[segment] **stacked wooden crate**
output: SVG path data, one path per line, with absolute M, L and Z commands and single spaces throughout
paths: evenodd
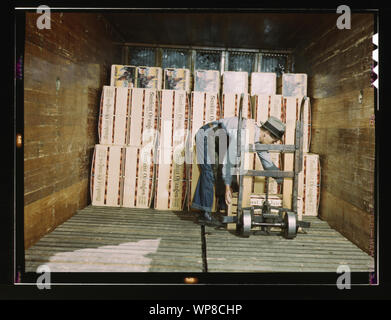
M 156 186 L 154 204 L 154 209 L 165 210 L 183 210 L 187 196 L 189 178 L 186 171 L 186 146 L 188 138 L 188 134 L 190 118 L 189 109 L 189 95 L 191 88 L 190 69 L 165 68 L 164 73 L 163 89 L 160 92 L 160 112 L 158 130 L 159 141 L 157 145 L 157 149 Z
M 305 74 L 283 74 L 281 84 L 282 94 L 277 94 L 276 73 L 256 72 L 252 73 L 249 88 L 247 72 L 226 71 L 221 77 L 219 71 L 205 70 L 197 70 L 194 75 L 194 90 L 192 91 L 190 70 L 184 69 L 113 65 L 110 86 L 103 86 L 99 118 L 99 143 L 95 148 L 92 166 L 91 185 L 91 197 L 93 205 L 136 207 L 146 208 L 150 206 L 154 197 L 154 209 L 175 210 L 183 210 L 187 198 L 187 210 L 190 207 L 200 174 L 195 151 L 195 136 L 200 127 L 209 122 L 223 118 L 238 116 L 240 97 L 244 93 L 243 110 L 243 117 L 253 120 L 259 126 L 271 116 L 275 116 L 286 124 L 286 132 L 282 144 L 295 144 L 295 126 L 301 112 L 302 99 L 306 94 L 307 79 Z M 303 170 L 299 176 L 298 202 L 300 210 L 299 215 L 316 215 L 319 202 L 320 186 L 320 168 L 318 155 L 309 153 L 311 134 L 310 126 L 311 120 L 309 98 L 303 105 L 304 134 L 303 145 Z M 273 179 L 269 179 L 269 194 L 281 200 L 282 206 L 290 208 L 292 203 L 292 192 L 293 182 L 292 178 L 285 178 L 282 189 Z M 259 200 L 265 195 L 265 177 L 253 177 L 247 181 L 249 193 Z M 277 152 L 271 152 L 272 161 L 283 170 L 292 171 L 294 165 L 293 154 L 281 154 Z M 254 153 L 246 158 L 250 169 L 261 170 L 263 165 Z M 212 209 L 216 211 L 216 200 Z
M 182 210 L 183 208 L 187 190 L 187 182 L 185 158 L 187 135 L 189 124 L 189 102 L 188 93 L 184 90 L 177 90 L 163 89 L 161 92 L 161 108 L 159 122 L 159 133 L 158 156 L 155 199 L 154 208 L 162 210 Z
M 188 208 L 190 209 L 200 174 L 200 170 L 197 161 L 195 138 L 196 133 L 201 127 L 207 123 L 220 119 L 220 103 L 219 99 L 220 85 L 220 72 L 212 70 L 196 70 L 195 75 L 194 90 L 191 94 L 191 111 L 190 134 L 188 147 L 190 151 L 191 162 L 188 166 L 189 184 Z M 216 212 L 216 189 L 215 191 L 212 212 Z
M 298 120 L 302 111 L 303 131 L 303 160 L 302 167 L 303 169 L 299 175 L 298 190 L 298 196 L 301 198 L 303 215 L 315 216 L 318 215 L 318 210 L 320 198 L 320 162 L 318 154 L 310 153 L 311 131 L 311 110 L 309 97 L 302 105 L 303 97 L 307 96 L 307 75 L 302 73 L 296 74 L 286 73 L 282 75 L 282 91 L 285 101 L 286 110 L 290 110 L 290 117 L 293 125 L 293 119 Z M 289 170 L 290 166 L 290 162 L 288 158 L 284 165 L 289 167 L 284 170 Z M 287 126 L 289 121 L 287 112 Z M 304 108 L 301 111 L 300 107 Z M 288 179 L 288 184 L 290 183 Z M 284 186 L 285 189 L 285 181 Z
M 95 147 L 93 160 L 90 187 L 92 205 L 134 207 L 147 208 L 151 204 L 154 181 L 154 163 L 158 113 L 158 89 L 161 89 L 161 68 L 156 68 L 113 65 L 111 76 L 110 86 L 104 86 L 102 90 L 98 129 L 99 143 Z M 147 78 L 142 80 L 143 75 Z
M 299 174 L 298 205 L 298 211 L 299 219 L 301 219 L 301 215 L 317 215 L 317 210 L 319 202 L 320 188 L 320 171 L 319 156 L 314 154 L 309 153 L 311 134 L 310 126 L 311 122 L 310 103 L 308 98 L 303 105 L 302 102 L 303 97 L 307 95 L 307 76 L 304 74 L 283 74 L 281 84 L 281 94 L 276 94 L 276 77 L 268 73 L 253 73 L 251 77 L 251 95 L 254 119 L 259 125 L 267 120 L 268 117 L 274 116 L 283 121 L 286 125 L 286 131 L 282 143 L 285 144 L 295 144 L 295 133 L 296 121 L 299 121 L 302 106 L 303 110 L 302 118 L 303 122 L 303 171 Z M 284 178 L 283 188 L 279 188 L 273 179 L 269 179 L 269 193 L 274 196 L 278 195 L 282 195 L 282 207 L 291 208 L 292 202 L 293 178 Z M 286 171 L 292 171 L 294 168 L 294 155 L 290 153 L 283 154 L 270 152 L 273 162 L 279 167 Z M 265 187 L 265 178 L 261 177 L 254 177 L 253 181 L 252 194 L 263 194 Z M 254 160 L 253 169 L 258 170 L 262 169 L 262 165 L 257 157 Z
M 153 67 L 112 65 L 110 86 L 103 86 L 99 119 L 99 143 L 96 147 L 92 165 L 91 184 L 91 197 L 93 205 L 99 205 L 150 208 L 154 196 L 154 209 L 182 210 L 186 193 L 187 181 L 185 166 L 183 159 L 188 134 L 189 120 L 189 110 L 190 71 L 186 69 L 164 69 L 164 76 L 161 68 Z

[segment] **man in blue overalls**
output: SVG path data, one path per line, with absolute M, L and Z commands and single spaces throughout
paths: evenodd
M 191 206 L 194 209 L 201 210 L 201 221 L 215 225 L 221 225 L 221 223 L 211 215 L 214 193 L 214 184 L 218 182 L 213 170 L 216 166 L 215 153 L 217 151 L 220 159 L 219 163 L 222 164 L 221 174 L 225 190 L 224 199 L 217 195 L 220 208 L 230 204 L 232 199 L 232 186 L 233 182 L 231 168 L 236 164 L 237 148 L 237 139 L 238 117 L 230 117 L 208 123 L 199 129 L 195 136 L 196 142 L 196 146 L 197 162 L 200 167 L 200 175 Z M 262 144 L 272 144 L 282 139 L 285 131 L 285 124 L 276 117 L 270 117 L 267 121 L 260 126 L 255 125 L 254 136 L 254 142 Z M 264 170 L 280 170 L 271 160 L 270 155 L 267 151 L 257 151 L 258 156 L 263 166 Z M 246 119 L 243 117 L 241 136 L 242 146 L 244 146 L 246 129 Z M 283 178 L 274 178 L 280 185 L 283 181 Z M 218 145 L 215 143 L 218 136 L 219 140 Z

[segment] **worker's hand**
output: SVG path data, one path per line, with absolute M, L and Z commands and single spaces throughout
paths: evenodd
M 232 200 L 232 191 L 230 186 L 228 185 L 226 185 L 225 196 L 225 201 L 227 205 L 227 206 L 231 204 Z

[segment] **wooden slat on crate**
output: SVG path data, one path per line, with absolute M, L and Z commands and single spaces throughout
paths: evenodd
M 121 185 L 122 183 L 121 174 L 123 147 L 119 146 L 95 145 L 94 156 L 91 173 L 91 189 L 92 193 L 91 195 L 92 205 L 109 206 L 120 206 L 122 203 L 122 189 Z
M 225 71 L 223 74 L 223 81 L 222 85 L 223 93 L 235 93 L 239 94 L 243 93 L 247 94 L 248 92 L 248 73 L 246 72 L 230 71 Z
M 103 86 L 101 97 L 101 101 L 99 113 L 101 115 L 118 115 L 129 116 L 129 96 L 131 95 L 132 89 L 124 87 Z
M 195 72 L 194 83 L 194 91 L 199 92 L 219 93 L 220 91 L 220 84 L 221 80 L 220 76 L 220 72 L 216 70 L 196 70 Z
M 318 212 L 318 208 L 320 199 L 320 167 L 319 154 L 314 154 L 308 153 L 303 155 L 303 171 L 299 175 L 299 183 L 298 192 L 299 196 L 303 198 L 303 215 L 317 216 Z
M 272 95 L 276 94 L 276 88 L 277 82 L 276 77 L 276 73 L 270 72 L 252 72 L 251 75 L 250 89 L 250 93 L 252 96 L 255 95 Z
M 152 194 L 154 182 L 154 161 L 153 163 L 154 149 L 147 145 L 143 147 L 131 146 L 125 147 L 124 164 L 124 179 L 123 200 L 122 207 L 148 208 L 151 206 Z
M 304 110 L 303 111 L 303 117 L 302 122 L 303 120 L 303 152 L 306 153 L 310 152 L 311 136 L 311 109 L 310 100 L 311 99 L 307 98 L 303 106 Z M 302 97 L 299 98 L 302 99 Z
M 223 93 L 222 96 L 222 104 L 221 106 L 222 118 L 234 117 L 238 116 L 240 100 L 241 95 L 236 93 Z M 249 94 L 244 94 L 243 103 L 243 117 L 246 118 L 252 118 L 252 113 L 251 100 Z
M 196 153 L 195 136 L 200 127 L 201 127 L 205 124 L 219 119 L 220 113 L 220 107 L 217 93 L 199 92 L 192 92 L 191 107 L 192 112 L 191 121 L 191 125 L 190 142 L 189 147 L 192 151 L 192 162 L 190 165 L 189 172 L 190 176 L 189 189 L 188 207 L 189 209 L 194 195 L 196 187 L 200 174 L 199 166 L 198 166 Z M 216 194 L 214 194 L 214 198 L 212 212 L 216 212 Z
M 187 182 L 185 161 L 185 150 L 187 135 L 187 131 L 189 127 L 188 98 L 188 94 L 183 90 L 162 90 L 159 133 L 158 157 L 157 174 L 156 178 L 155 209 L 168 210 L 182 210 L 186 193 Z
M 99 143 L 109 145 L 124 145 L 126 144 L 128 121 L 128 117 L 123 115 L 99 115 L 99 124 L 98 128 L 99 132 Z
M 127 140 L 129 145 L 136 146 L 150 144 L 154 144 L 157 134 L 158 107 L 158 91 L 154 89 L 150 89 L 134 88 L 132 92 L 130 109 L 129 136 Z

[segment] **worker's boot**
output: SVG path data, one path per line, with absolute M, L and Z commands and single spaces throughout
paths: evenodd
M 222 224 L 219 220 L 212 216 L 212 213 L 207 211 L 204 211 L 203 217 L 200 218 L 199 221 L 201 224 L 205 224 L 211 226 L 221 226 Z

